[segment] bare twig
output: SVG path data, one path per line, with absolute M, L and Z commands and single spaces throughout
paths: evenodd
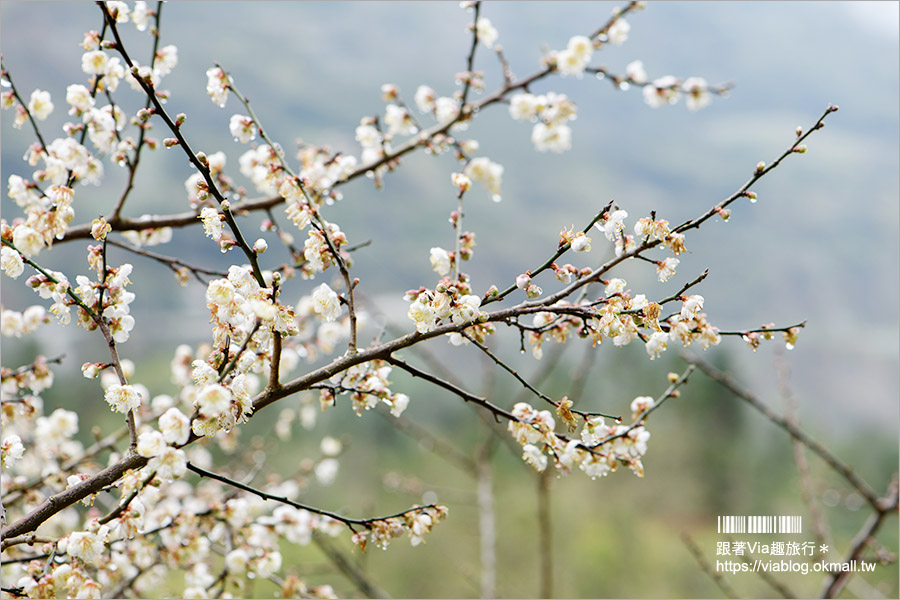
M 878 496 L 866 482 L 861 479 L 851 467 L 838 459 L 822 445 L 811 438 L 801 430 L 773 411 L 748 390 L 736 383 L 731 376 L 717 369 L 699 357 L 686 353 L 682 353 L 683 358 L 703 371 L 706 375 L 726 388 L 739 398 L 746 402 L 758 411 L 768 420 L 784 430 L 794 439 L 798 441 L 815 453 L 828 465 L 852 485 L 877 510 L 880 500 Z
M 203 477 L 211 478 L 236 488 L 253 494 L 265 500 L 272 500 L 303 510 L 339 521 L 356 533 L 354 525 L 369 528 L 376 522 L 420 512 L 425 509 L 436 508 L 434 504 L 414 507 L 408 510 L 385 516 L 365 519 L 356 519 L 345 517 L 336 513 L 293 501 L 285 497 L 271 494 L 220 474 L 204 469 L 188 462 L 187 469 Z
M 874 507 L 875 511 L 859 531 L 851 543 L 851 547 L 844 561 L 845 564 L 859 560 L 864 550 L 883 523 L 888 514 L 898 513 L 898 479 L 895 475 L 888 488 L 887 494 Z M 839 569 L 832 572 L 826 580 L 822 598 L 833 598 L 840 594 L 852 575 L 853 571 L 846 571 Z
M 681 538 L 683 542 L 696 561 L 701 570 L 708 575 L 724 594 L 729 598 L 735 599 L 739 597 L 723 575 L 711 567 L 704 557 L 700 549 L 687 532 L 682 532 Z

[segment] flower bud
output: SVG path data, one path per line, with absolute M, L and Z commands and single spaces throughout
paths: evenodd
M 164 138 L 163 143 L 166 148 L 170 148 L 175 146 L 179 144 L 178 140 L 175 138 Z

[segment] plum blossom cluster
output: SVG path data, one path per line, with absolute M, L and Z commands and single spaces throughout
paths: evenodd
M 556 422 L 550 410 L 537 410 L 528 403 L 520 402 L 513 407 L 512 414 L 516 419 L 508 422 L 508 429 L 514 438 L 522 447 L 522 459 L 539 472 L 544 471 L 551 462 L 562 475 L 569 474 L 576 466 L 593 479 L 605 476 L 614 471 L 621 465 L 631 469 L 636 476 L 643 477 L 644 471 L 641 459 L 646 452 L 650 434 L 639 420 L 628 426 L 620 424 L 608 426 L 603 416 L 584 416 L 580 439 L 570 439 L 555 432 Z M 571 404 L 564 400 L 557 411 L 571 428 L 578 420 L 567 410 Z M 648 409 L 654 400 L 641 397 L 631 404 L 634 411 L 639 400 Z M 635 418 L 643 416 L 639 412 Z
M 407 534 L 413 547 L 423 543 L 425 536 L 430 533 L 434 525 L 447 517 L 449 510 L 444 506 L 437 506 L 412 509 L 400 516 L 366 522 L 366 531 L 357 532 L 353 536 L 353 541 L 361 550 L 365 550 L 369 542 L 380 548 L 386 550 L 392 540 Z
M 709 85 L 706 80 L 700 77 L 690 77 L 682 81 L 673 75 L 667 75 L 646 83 L 646 77 L 641 67 L 634 66 L 630 77 L 632 81 L 644 84 L 643 91 L 644 102 L 653 108 L 676 104 L 680 98 L 684 95 L 687 108 L 692 111 L 700 110 L 711 103 L 712 95 Z
M 410 304 L 408 311 L 408 317 L 415 322 L 416 330 L 420 333 L 426 333 L 433 330 L 441 323 L 449 321 L 456 325 L 472 324 L 484 319 L 487 315 L 480 310 L 481 298 L 470 293 L 471 289 L 464 274 L 460 274 L 460 279 L 455 283 L 451 283 L 448 277 L 443 278 L 434 290 L 424 288 L 408 291 L 404 297 Z
M 44 324 L 49 323 L 51 319 L 44 307 L 40 305 L 33 305 L 21 312 L 13 310 L 2 309 L 2 313 L 0 313 L 0 333 L 6 337 L 19 337 L 34 332 Z
M 576 118 L 577 114 L 576 105 L 564 94 L 549 92 L 545 94 L 517 93 L 510 98 L 509 114 L 514 119 L 534 122 L 531 138 L 536 150 L 543 152 L 548 151 L 560 153 L 571 149 L 571 141 L 572 137 L 571 128 L 565 123 Z
M 707 321 L 705 313 L 700 313 L 704 300 L 699 294 L 683 297 L 682 310 L 660 321 L 661 305 L 655 302 L 649 302 L 644 294 L 631 295 L 626 288 L 627 282 L 620 278 L 606 280 L 605 297 L 593 302 L 584 301 L 579 304 L 560 301 L 533 315 L 531 326 L 527 328 L 527 338 L 534 356 L 539 359 L 543 356 L 543 342 L 549 339 L 564 344 L 573 334 L 590 339 L 594 345 L 600 344 L 606 339 L 610 339 L 616 347 L 626 346 L 636 339 L 644 340 L 647 353 L 652 360 L 667 349 L 669 341 L 677 341 L 686 347 L 696 342 L 704 349 L 720 344 L 721 338 L 718 329 Z
M 398 417 L 405 411 L 408 406 L 410 399 L 406 394 L 392 392 L 389 387 L 390 383 L 389 378 L 392 368 L 383 361 L 377 360 L 354 366 L 331 378 L 329 385 L 321 387 L 319 400 L 323 409 L 335 405 L 337 395 L 349 394 L 354 412 L 359 416 L 365 411 L 375 408 L 379 403 L 383 403 L 389 407 L 392 415 Z

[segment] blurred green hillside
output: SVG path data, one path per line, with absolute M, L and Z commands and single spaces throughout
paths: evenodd
M 628 42 L 596 53 L 593 62 L 620 73 L 631 60 L 642 59 L 650 78 L 669 74 L 737 84 L 730 94 L 695 114 L 680 105 L 654 110 L 644 104 L 639 90 L 615 90 L 608 80 L 549 78 L 531 91 L 567 93 L 578 105 L 571 152 L 538 154 L 530 143 L 530 125 L 510 119 L 501 105 L 488 108 L 462 136 L 480 140 L 480 153 L 504 165 L 503 201 L 496 205 L 478 185 L 466 198 L 466 227 L 477 234 L 475 257 L 465 267 L 479 293 L 496 283 L 501 288 L 554 252 L 562 227 L 583 226 L 611 199 L 629 212 L 628 224 L 653 210 L 674 224 L 698 215 L 745 183 L 758 161 L 770 162 L 792 143 L 796 126 L 810 127 L 830 103 L 841 107 L 808 142 L 809 153 L 792 157 L 757 186 L 758 204 L 736 203 L 729 223 L 711 222 L 689 236 L 677 278 L 657 285 L 651 266 L 629 265 L 616 272 L 632 289 L 664 297 L 708 267 L 710 275 L 699 288 L 712 322 L 727 331 L 808 321 L 795 350 L 778 353 L 771 344 L 754 353 L 733 337 L 708 354 L 780 412 L 783 407 L 775 361 L 784 356 L 802 425 L 880 490 L 897 467 L 900 336 L 900 180 L 900 74 L 897 26 L 891 3 L 833 2 L 654 2 L 632 17 Z M 189 115 L 184 130 L 196 149 L 227 152 L 229 173 L 242 182 L 236 161 L 245 149 L 232 141 L 227 119 L 241 110 L 232 97 L 224 110 L 211 105 L 205 90 L 205 72 L 216 60 L 229 70 L 271 134 L 290 150 L 297 139 L 359 155 L 353 132 L 362 116 L 383 114 L 380 84 L 395 83 L 408 104 L 420 83 L 448 96 L 468 50 L 467 14 L 454 2 L 169 2 L 163 9 L 162 43 L 179 47 L 179 66 L 163 81 L 172 94 L 168 110 Z M 679 537 L 686 530 L 714 560 L 716 514 L 799 514 L 803 511 L 789 439 L 696 372 L 681 399 L 653 415 L 644 480 L 622 472 L 593 483 L 579 473 L 550 482 L 554 524 L 554 593 L 564 597 L 716 597 L 722 593 L 699 568 Z M 376 414 L 357 419 L 346 404 L 322 416 L 320 426 L 286 446 L 267 434 L 281 408 L 254 419 L 246 433 L 287 474 L 296 456 L 314 455 L 322 435 L 340 436 L 350 444 L 335 486 L 310 490 L 304 501 L 358 515 L 392 512 L 434 493 L 452 512 L 421 549 L 397 541 L 389 550 L 352 555 L 379 585 L 396 597 L 478 596 L 478 525 L 474 479 L 406 437 Z M 451 156 L 409 155 L 378 191 L 367 178 L 346 185 L 343 200 L 326 211 L 353 242 L 373 241 L 353 257 L 361 291 L 405 331 L 412 331 L 402 293 L 435 282 L 427 251 L 453 242 L 446 215 L 457 206 L 448 175 L 458 166 Z M 0 51 L 20 90 L 47 89 L 57 108 L 42 128 L 52 138 L 65 121 L 65 86 L 82 80 L 79 41 L 101 23 L 93 2 L 2 2 Z M 176 344 L 209 340 L 203 285 L 193 282 L 181 291 L 163 266 L 113 249 L 113 261 L 134 263 L 135 331 L 120 352 L 139 364 L 136 377 L 156 394 L 173 392 L 167 367 Z M 498 595 L 525 598 L 538 594 L 536 474 L 497 438 L 493 455 L 498 522 Z M 483 6 L 516 77 L 536 71 L 543 48 L 561 49 L 572 34 L 588 34 L 607 20 L 613 2 L 487 2 Z M 77 406 L 103 424 L 114 425 L 95 384 L 80 377 L 80 362 L 107 350 L 98 335 L 50 325 L 28 339 L 2 339 L 4 367 L 28 363 L 36 352 L 67 356 L 45 405 Z M 594 409 L 626 414 L 632 397 L 663 392 L 666 372 L 685 368 L 674 354 L 650 364 L 641 348 L 599 347 L 582 399 Z M 459 400 L 396 375 L 394 384 L 412 397 L 408 415 L 471 455 L 494 434 Z M 183 182 L 192 172 L 181 154 L 160 150 L 146 155 L 126 215 L 181 212 L 188 209 Z M 448 367 L 470 376 L 473 388 L 509 408 L 522 390 L 501 371 L 488 378 L 474 353 L 436 340 L 426 346 Z M 816 497 L 841 498 L 825 510 L 839 555 L 866 518 L 845 485 L 813 460 Z M 123 173 L 108 165 L 103 187 L 76 189 L 76 220 L 81 223 L 109 210 L 124 182 Z M 156 251 L 226 268 L 234 256 L 222 256 L 196 226 Z M 32 140 L 29 130 L 13 130 L 11 112 L 2 112 L 2 178 L 32 173 L 21 157 Z M 285 548 L 286 566 L 322 583 L 337 581 L 316 548 Z M 555 398 L 567 394 L 586 344 L 574 344 L 542 389 Z M 87 272 L 82 241 L 46 254 L 48 267 L 74 274 Z M 855 596 L 897 596 L 897 564 L 878 569 L 871 588 L 850 586 Z M 23 284 L 3 278 L 2 305 L 19 310 L 39 301 Z M 500 351 L 528 375 L 542 368 L 510 338 L 497 342 Z M 502 82 L 497 58 L 481 47 L 476 64 L 490 93 Z M 598 264 L 613 252 L 598 232 L 590 255 L 571 258 L 579 267 Z M 732 580 L 741 595 L 773 595 L 759 577 Z M 149 52 L 149 38 L 128 27 L 126 41 L 140 62 Z M 796 576 L 787 580 L 803 595 L 818 594 L 819 578 Z M 284 292 L 288 303 L 311 291 L 312 283 L 296 280 Z M 898 551 L 896 516 L 880 537 L 887 548 Z M 12 221 L 19 209 L 3 194 L 2 217 Z M 337 579 L 341 595 L 359 594 L 349 583 Z M 141 103 L 138 94 L 124 91 L 123 102 Z M 364 333 L 366 342 L 377 333 L 377 319 Z M 273 593 L 260 582 L 257 597 Z

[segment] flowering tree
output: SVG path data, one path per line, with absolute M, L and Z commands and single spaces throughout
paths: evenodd
M 465 205 L 474 194 L 502 200 L 503 158 L 481 155 L 478 141 L 464 136 L 470 122 L 492 115 L 529 123 L 534 151 L 560 153 L 571 148 L 577 107 L 565 94 L 535 91 L 555 77 L 597 76 L 621 89 L 640 88 L 642 100 L 655 109 L 683 101 L 691 111 L 701 109 L 730 88 L 695 77 L 650 77 L 639 60 L 617 73 L 593 64 L 595 54 L 628 38 L 628 16 L 643 6 L 631 1 L 596 28 L 570 38 L 565 48 L 547 51 L 531 75 L 516 77 L 497 43 L 498 33 L 478 3 L 467 4 L 471 45 L 452 94 L 445 96 L 422 84 L 407 104 L 397 85 L 383 85 L 384 110 L 362 119 L 355 132 L 359 154 L 308 145 L 289 155 L 223 64 L 210 66 L 205 87 L 214 105 L 237 110 L 225 121 L 236 143 L 250 145 L 238 162 L 242 180 L 227 166 L 225 152 L 201 152 L 186 131 L 190 116 L 178 111 L 178 99 L 160 86 L 179 61 L 176 46 L 165 44 L 160 33 L 162 4 L 98 2 L 98 30 L 83 35 L 82 73 L 66 90 L 69 121 L 53 140 L 41 127 L 56 108 L 49 92 L 19 90 L 4 63 L 2 106 L 15 114 L 14 126 L 31 128 L 36 140 L 26 154 L 33 176 L 8 175 L 8 191 L 24 214 L 2 221 L 2 270 L 12 280 L 23 281 L 45 301 L 20 311 L 3 309 L 2 334 L 18 338 L 42 326 L 79 326 L 105 339 L 108 355 L 78 357 L 85 378 L 99 378 L 98 392 L 122 423 L 87 447 L 73 437 L 86 426 L 75 412 L 61 408 L 45 415 L 41 396 L 68 362 L 39 356 L 31 364 L 2 370 L 3 541 L 5 594 L 38 598 L 152 596 L 172 569 L 186 572 L 181 597 L 244 595 L 248 578 L 270 579 L 285 597 L 332 597 L 331 586 L 309 586 L 283 569 L 281 544 L 326 544 L 329 537 L 348 536 L 361 552 L 405 536 L 416 547 L 449 512 L 442 504 L 421 504 L 390 514 L 356 518 L 299 501 L 305 477 L 334 478 L 343 444 L 327 436 L 303 475 L 279 474 L 261 460 L 249 471 L 215 462 L 206 446 L 236 452 L 242 426 L 268 407 L 302 392 L 316 392 L 322 412 L 348 400 L 357 415 L 384 409 L 402 425 L 411 398 L 390 379 L 401 371 L 474 406 L 505 426 L 525 462 L 538 471 L 601 478 L 621 468 L 643 477 L 642 457 L 648 450 L 648 416 L 681 393 L 695 365 L 632 400 L 627 418 L 563 397 L 552 397 L 519 374 L 490 342 L 501 335 L 516 338 L 540 360 L 546 344 L 589 343 L 595 347 L 642 344 L 650 361 L 675 346 L 709 348 L 733 337 L 753 347 L 778 337 L 791 349 L 803 322 L 721 331 L 707 315 L 699 288 L 707 273 L 689 273 L 675 294 L 633 293 L 621 275 L 625 263 L 654 271 L 659 282 L 680 278 L 677 268 L 692 234 L 710 219 L 729 220 L 731 203 L 757 200 L 753 186 L 790 156 L 806 152 L 805 141 L 837 107 L 829 106 L 767 163 L 759 162 L 733 194 L 679 224 L 661 214 L 629 215 L 627 203 L 608 202 L 594 215 L 565 214 L 585 225 L 563 229 L 540 265 L 521 265 L 521 274 L 507 281 L 475 282 L 462 269 L 475 255 L 476 232 L 467 229 Z M 346 183 L 366 176 L 378 187 L 414 152 L 455 155 L 459 167 L 433 188 L 448 204 L 453 235 L 425 249 L 437 278 L 403 294 L 409 319 L 397 337 L 364 339 L 365 322 L 380 308 L 364 300 L 366 273 L 353 269 L 354 254 L 365 251 L 365 240 L 349 240 L 332 215 Z M 113 260 L 111 247 L 163 264 L 174 272 L 173 288 L 203 283 L 210 324 L 208 343 L 186 346 L 172 331 L 171 376 L 179 392 L 167 396 L 134 379 L 134 364 L 122 356 L 143 326 L 130 315 L 132 264 Z M 411 362 L 405 355 L 436 337 L 486 358 L 524 386 L 532 399 L 509 406 L 474 392 L 455 378 Z M 185 183 L 186 198 L 169 193 L 153 215 L 126 217 L 138 167 L 159 152 L 182 153 L 195 170 Z M 104 171 L 113 168 L 128 174 L 117 202 L 96 218 L 78 207 L 83 184 L 104 184 Z M 222 271 L 205 264 L 204 256 L 172 257 L 149 249 L 198 232 L 200 223 L 211 254 L 224 253 L 231 265 Z M 87 274 L 58 272 L 47 266 L 60 247 L 86 253 Z M 152 54 L 141 64 L 123 38 L 131 27 L 152 37 Z M 490 85 L 476 58 L 492 48 L 503 75 Z M 580 269 L 566 260 L 608 244 L 609 256 Z M 367 595 L 381 595 L 346 561 L 342 569 Z M 252 240 L 248 222 L 263 213 L 262 237 Z M 142 106 L 129 114 L 123 107 L 137 96 Z M 897 508 L 895 503 L 877 504 L 881 515 Z M 187 483 L 188 471 L 210 481 Z

